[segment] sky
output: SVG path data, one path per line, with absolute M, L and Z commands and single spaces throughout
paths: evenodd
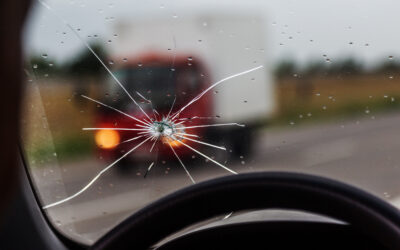
M 226 13 L 246 13 L 250 16 L 263 16 L 265 23 L 265 47 L 267 60 L 275 62 L 285 59 L 294 59 L 300 62 L 305 62 L 311 60 L 324 60 L 328 57 L 331 61 L 350 56 L 356 57 L 368 65 L 380 62 L 391 56 L 396 60 L 398 55 L 400 61 L 400 36 L 398 32 L 400 24 L 400 16 L 397 12 L 400 8 L 400 1 L 390 0 L 270 0 L 217 1 L 213 0 L 190 1 L 176 0 L 167 1 L 163 0 L 134 1 L 130 0 L 52 0 L 45 2 L 55 10 L 50 11 L 37 3 L 33 8 L 26 26 L 24 43 L 26 54 L 46 54 L 58 61 L 62 61 L 74 54 L 83 47 L 81 42 L 67 29 L 65 25 L 57 16 L 61 17 L 78 30 L 81 35 L 90 41 L 97 39 L 109 46 L 114 46 L 110 41 L 117 39 L 114 35 L 115 25 L 122 20 L 138 20 L 155 18 L 174 19 L 178 21 L 186 16 L 201 15 L 205 13 L 213 15 L 222 15 Z

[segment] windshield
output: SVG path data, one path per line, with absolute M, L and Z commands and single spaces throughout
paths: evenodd
M 400 52 L 398 46 L 400 38 L 397 34 L 399 2 L 393 0 L 375 1 L 348 0 L 330 1 L 161 1 L 37 0 L 27 23 L 24 36 L 25 62 L 22 71 L 26 79 L 22 121 L 22 152 L 43 211 L 62 234 L 85 244 L 91 244 L 131 214 L 153 201 L 183 187 L 220 176 L 259 171 L 291 171 L 309 173 L 330 177 L 362 188 L 398 206 L 399 185 L 400 113 Z

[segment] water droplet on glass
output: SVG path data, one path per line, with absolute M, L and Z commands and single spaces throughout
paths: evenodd
M 44 58 L 47 58 L 49 56 L 46 54 L 42 54 L 43 59 Z
M 129 60 L 127 58 L 123 58 L 123 61 L 126 62 Z
M 33 66 L 34 69 L 37 69 L 38 67 L 37 63 L 36 65 L 35 63 Z
M 324 105 L 323 107 L 322 105 L 322 109 L 325 110 L 328 108 Z
M 388 59 L 391 60 L 393 59 L 393 56 L 389 56 Z
M 113 59 L 112 61 L 111 59 L 109 62 L 110 65 L 113 65 L 114 63 Z
M 140 62 L 136 65 L 138 65 L 138 67 L 142 67 L 143 64 Z

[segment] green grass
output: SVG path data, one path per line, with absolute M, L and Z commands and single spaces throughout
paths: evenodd
M 273 119 L 269 123 L 269 125 L 274 126 L 290 125 L 291 122 L 298 124 L 317 122 L 321 121 L 334 120 L 352 117 L 363 116 L 373 116 L 378 113 L 381 112 L 400 109 L 400 96 L 391 96 L 387 98 L 364 100 L 347 102 L 343 103 L 335 102 L 328 102 L 324 111 L 323 105 L 311 105 L 306 103 L 294 102 L 287 106 Z M 310 112 L 311 116 L 306 115 Z M 395 101 L 391 101 L 393 97 Z M 300 118 L 301 114 L 303 118 Z
M 29 159 L 39 162 L 48 159 L 52 157 L 57 156 L 58 161 L 67 161 L 87 155 L 93 153 L 95 146 L 93 141 L 93 137 L 86 135 L 71 135 L 60 138 L 54 139 L 54 148 L 52 143 L 44 143 L 33 148 L 27 149 L 27 155 Z

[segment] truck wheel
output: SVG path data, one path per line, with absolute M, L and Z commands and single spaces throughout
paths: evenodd
M 232 156 L 236 158 L 240 158 L 241 156 L 246 157 L 252 156 L 251 155 L 253 151 L 254 137 L 253 133 L 254 131 L 255 130 L 249 127 L 245 127 L 245 128 L 236 129 L 230 132 L 228 138 L 231 142 L 230 144 L 232 148 Z

